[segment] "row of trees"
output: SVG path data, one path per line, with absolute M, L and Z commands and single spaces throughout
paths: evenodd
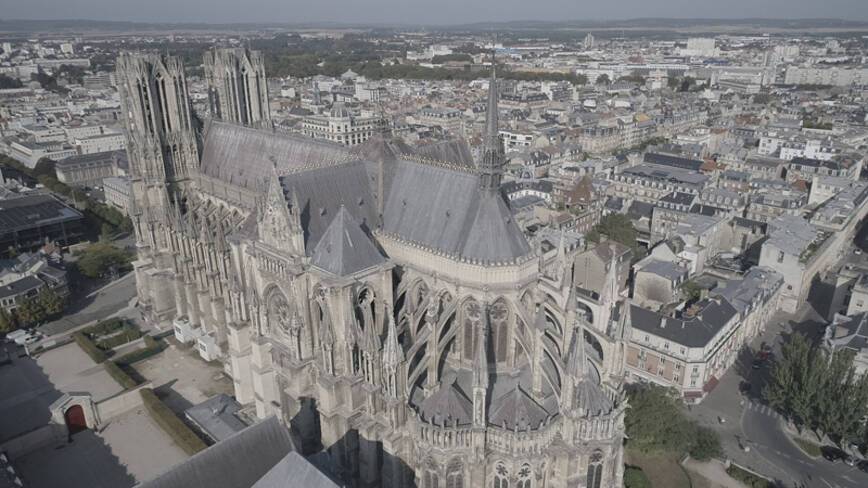
M 456 80 L 469 81 L 489 76 L 487 71 L 462 70 L 426 67 L 414 64 L 382 63 L 378 60 L 352 61 L 340 56 L 331 56 L 323 58 L 312 54 L 303 54 L 297 55 L 276 53 L 266 57 L 266 70 L 270 75 L 279 76 L 307 77 L 318 75 L 338 77 L 349 69 L 369 79 L 377 80 L 384 79 Z M 514 71 L 499 67 L 498 74 L 499 78 L 527 81 L 566 81 L 576 84 L 586 84 L 587 78 L 582 75 L 566 73 Z
M 702 461 L 721 456 L 723 452 L 717 432 L 707 427 L 702 426 L 687 418 L 683 404 L 677 394 L 670 390 L 656 385 L 635 385 L 628 390 L 629 406 L 625 419 L 626 434 L 628 438 L 627 447 L 645 453 L 669 455 L 679 458 L 685 454 Z
M 782 347 L 780 357 L 775 359 L 771 372 L 771 378 L 763 392 L 765 399 L 801 429 L 807 428 L 813 430 L 821 439 L 823 433 L 842 446 L 853 441 L 859 443 L 868 438 L 868 432 L 863 421 L 868 412 L 868 375 L 858 375 L 853 363 L 854 355 L 849 349 L 831 353 L 818 346 L 812 345 L 802 334 L 794 334 Z
M 45 287 L 37 295 L 24 299 L 17 308 L 10 312 L 0 309 L 0 332 L 9 332 L 24 327 L 28 327 L 40 324 L 62 313 L 66 302 L 65 298 L 52 289 Z

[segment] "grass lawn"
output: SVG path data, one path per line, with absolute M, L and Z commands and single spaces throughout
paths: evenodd
M 808 455 L 814 457 L 819 457 L 822 455 L 820 446 L 812 442 L 802 439 L 798 437 L 792 437 L 792 439 L 797 446 L 804 452 Z
M 647 476 L 651 483 L 652 487 L 671 488 L 691 488 L 691 480 L 678 462 L 676 458 L 670 455 L 658 454 L 647 454 L 632 450 L 628 448 L 626 451 L 627 464 L 634 465 L 640 467 Z

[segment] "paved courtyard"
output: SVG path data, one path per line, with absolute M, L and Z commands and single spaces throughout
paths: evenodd
M 97 402 L 121 392 L 122 388 L 111 378 L 102 365 L 95 364 L 74 342 L 56 349 L 45 352 L 37 358 L 19 358 L 9 349 L 14 363 L 0 367 L 0 390 L 3 394 L 0 398 L 0 440 L 4 440 L 44 425 L 50 420 L 49 406 L 64 393 L 75 392 L 89 392 Z
M 15 460 L 15 464 L 31 488 L 127 488 L 152 478 L 185 459 L 186 455 L 153 421 L 142 407 L 116 417 L 100 432 L 85 431 L 74 435 L 72 444 L 65 444 L 58 448 L 52 446 L 41 449 Z
M 188 346 L 180 346 L 171 339 L 170 344 L 162 353 L 135 364 L 134 367 L 141 376 L 152 383 L 156 391 L 173 410 L 178 413 L 215 395 L 222 393 L 234 395 L 233 385 L 230 379 L 223 374 L 223 366 L 218 362 L 208 363 L 200 358 L 195 348 Z

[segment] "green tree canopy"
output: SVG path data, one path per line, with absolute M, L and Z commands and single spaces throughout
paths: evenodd
M 100 241 L 89 246 L 80 254 L 77 263 L 78 269 L 83 275 L 93 279 L 97 279 L 105 276 L 113 269 L 120 271 L 129 269 L 131 258 L 130 254 L 126 251 L 116 247 L 105 241 Z
M 641 385 L 631 389 L 629 393 L 630 408 L 625 418 L 625 425 L 629 446 L 642 452 L 675 454 L 679 456 L 687 453 L 698 460 L 705 460 L 721 455 L 722 451 L 717 433 L 710 429 L 700 426 L 686 417 L 683 404 L 673 391 L 654 385 Z
M 637 233 L 629 217 L 623 214 L 610 214 L 601 218 L 600 222 L 594 227 L 594 231 L 624 245 L 633 249 L 638 248 Z

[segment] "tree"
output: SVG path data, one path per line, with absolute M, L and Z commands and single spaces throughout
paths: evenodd
M 14 313 L 9 313 L 4 309 L 0 309 L 0 332 L 4 333 L 8 333 L 13 331 L 18 328 L 14 315 Z
M 681 289 L 685 297 L 690 301 L 696 301 L 700 299 L 702 295 L 703 289 L 699 284 L 692 280 L 688 280 L 681 285 Z
M 652 484 L 642 469 L 634 466 L 626 466 L 623 479 L 625 488 L 651 488 Z
M 21 81 L 15 78 L 10 77 L 4 74 L 0 74 L 0 89 L 12 89 L 24 87 Z
M 593 229 L 600 234 L 606 235 L 610 239 L 633 249 L 638 248 L 637 233 L 629 217 L 623 214 L 610 214 L 601 218 L 600 222 Z
M 66 299 L 51 288 L 45 287 L 37 297 L 41 308 L 45 314 L 45 318 L 49 318 L 58 315 L 63 312 L 66 303 Z
M 795 334 L 782 347 L 780 358 L 775 361 L 771 374 L 771 378 L 764 391 L 764 395 L 771 405 L 779 409 L 800 427 L 812 424 L 817 401 L 823 382 L 823 377 L 827 368 L 826 354 L 821 350 L 811 347 L 806 338 L 800 334 Z
M 56 174 L 55 170 L 56 162 L 52 159 L 43 157 L 39 159 L 37 163 L 34 167 L 32 171 L 33 176 L 38 178 L 44 175 L 52 178 L 56 178 Z
M 631 407 L 627 412 L 625 419 L 625 426 L 629 446 L 643 452 L 670 454 L 680 456 L 686 453 L 699 460 L 705 460 L 722 455 L 722 450 L 719 438 L 716 432 L 708 428 L 700 426 L 686 417 L 683 404 L 674 392 L 655 385 L 640 385 L 632 388 L 629 392 L 629 403 Z
M 595 81 L 596 86 L 597 85 L 608 85 L 612 82 L 607 74 L 602 74 L 597 77 Z
M 625 427 L 630 446 L 643 452 L 679 452 L 690 444 L 692 429 L 682 414 L 680 402 L 670 391 L 658 386 L 638 387 L 631 391 L 629 402 L 631 406 L 625 418 Z
M 90 245 L 86 250 L 81 253 L 77 265 L 79 270 L 83 275 L 93 279 L 97 279 L 105 276 L 112 270 L 120 271 L 128 268 L 131 261 L 131 256 L 126 251 L 116 247 L 105 241 L 101 241 Z
M 43 306 L 38 297 L 34 296 L 25 299 L 21 302 L 16 310 L 16 315 L 20 322 L 20 325 L 27 327 L 40 323 L 46 316 Z
M 723 453 L 719 436 L 717 432 L 707 427 L 697 425 L 695 428 L 695 434 L 693 438 L 693 442 L 689 450 L 690 456 L 697 460 L 704 461 L 717 457 L 720 457 Z
M 854 353 L 849 350 L 839 350 L 832 354 L 822 381 L 821 392 L 817 398 L 813 420 L 816 429 L 828 435 L 842 445 L 846 444 L 848 440 L 859 439 L 862 428 L 861 420 L 868 411 L 868 380 L 865 375 L 858 376 L 853 363 Z

